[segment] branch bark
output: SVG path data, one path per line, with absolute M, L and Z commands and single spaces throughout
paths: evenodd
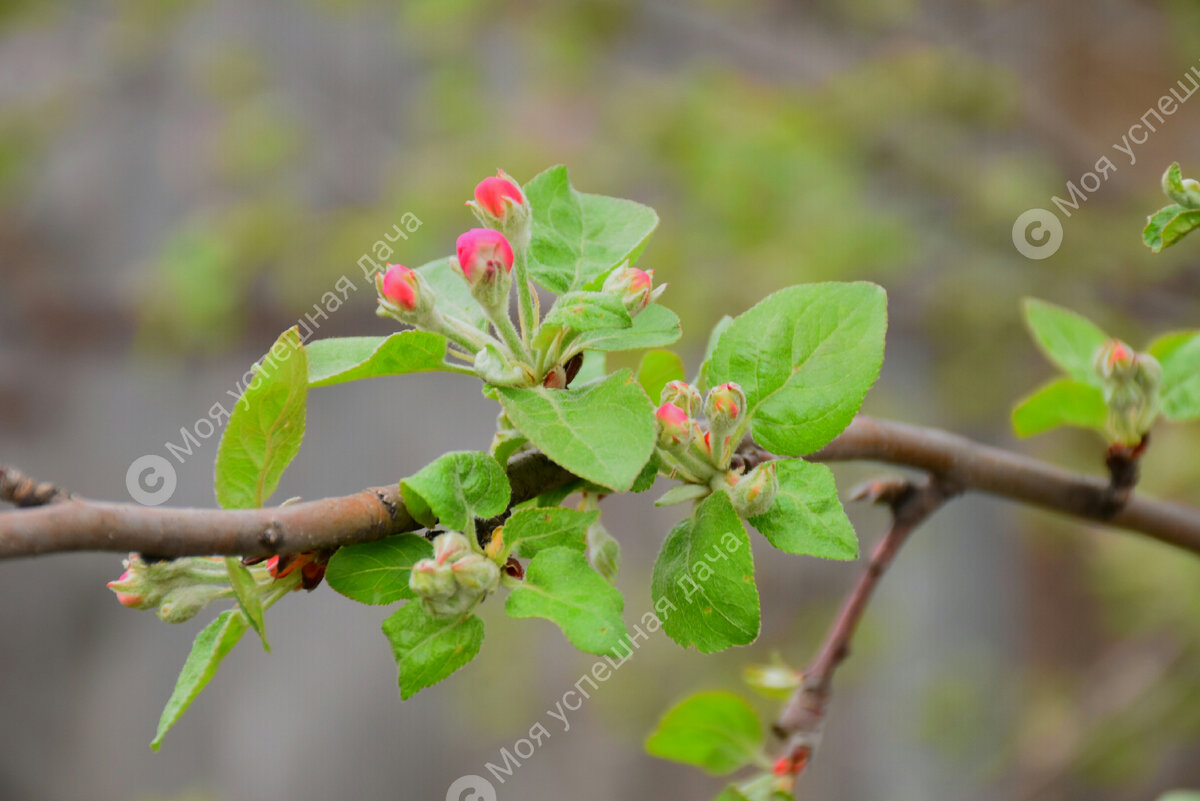
M 258 510 L 207 510 L 151 507 L 68 498 L 42 507 L 0 512 L 0 559 L 70 551 L 135 551 L 162 557 L 217 554 L 256 556 L 338 547 L 420 528 L 404 508 L 395 485 L 338 497 Z M 868 460 L 921 469 L 949 486 L 979 491 L 1138 532 L 1200 555 L 1200 510 L 1182 504 L 1146 498 L 1134 493 L 1114 512 L 1108 481 L 1071 472 L 1035 459 L 990 447 L 944 431 L 859 417 L 836 439 L 809 459 L 820 461 Z M 565 484 L 575 477 L 539 453 L 515 457 L 508 469 L 515 504 Z M 746 454 L 747 462 L 775 457 L 758 451 Z

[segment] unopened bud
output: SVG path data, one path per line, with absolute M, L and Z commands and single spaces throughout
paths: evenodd
M 434 559 L 427 558 L 420 560 L 414 564 L 410 576 L 409 585 L 411 590 L 420 597 L 432 598 L 437 597 L 448 597 L 456 591 L 457 587 L 451 567 L 447 564 L 440 564 Z
M 734 507 L 742 517 L 749 518 L 766 513 L 771 507 L 775 499 L 779 486 L 776 462 L 766 461 L 757 466 L 748 474 L 738 477 L 736 483 L 732 483 L 730 494 Z
M 660 403 L 670 403 L 684 410 L 688 416 L 694 418 L 700 415 L 702 408 L 702 399 L 698 389 L 685 381 L 675 380 L 666 384 L 661 392 Z
M 431 328 L 436 296 L 421 273 L 401 265 L 389 265 L 385 273 L 376 275 L 376 286 L 380 301 L 379 313 L 422 328 Z
M 658 443 L 660 447 L 671 449 L 687 445 L 691 441 L 694 434 L 694 425 L 686 412 L 679 407 L 671 403 L 664 403 L 656 410 L 656 417 L 658 424 Z
M 1111 339 L 1097 351 L 1095 358 L 1095 370 L 1102 379 L 1108 380 L 1115 377 L 1119 378 L 1131 372 L 1136 362 L 1137 354 L 1130 346 L 1118 339 Z
M 455 579 L 460 587 L 484 593 L 491 592 L 498 586 L 500 575 L 500 570 L 497 564 L 485 556 L 476 553 L 472 553 L 463 557 L 453 564 L 452 569 Z
M 744 420 L 746 412 L 746 395 L 738 383 L 730 382 L 714 387 L 706 396 L 704 409 L 710 430 L 719 435 L 732 431 Z
M 531 208 L 515 179 L 501 170 L 496 176 L 486 178 L 477 185 L 474 192 L 474 200 L 467 203 L 483 226 L 497 230 L 505 235 L 514 249 L 522 249 L 528 246 L 531 236 Z
M 606 279 L 602 288 L 604 292 L 618 296 L 631 317 L 635 316 L 661 294 L 666 288 L 665 284 L 657 288 L 653 287 L 653 270 L 645 271 L 630 267 L 618 267 Z
M 501 220 L 509 214 L 513 206 L 520 206 L 525 202 L 520 188 L 502 172 L 495 176 L 486 178 L 475 187 L 474 196 L 476 203 L 493 217 Z
M 189 620 L 214 601 L 233 595 L 232 589 L 226 586 L 199 584 L 172 589 L 166 596 L 156 613 L 162 621 L 172 623 L 180 623 Z

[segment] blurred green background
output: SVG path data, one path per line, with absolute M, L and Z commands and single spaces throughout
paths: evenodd
M 555 162 L 569 164 L 576 187 L 652 204 L 663 221 L 641 261 L 671 286 L 663 300 L 681 313 L 692 368 L 713 322 L 792 282 L 867 279 L 884 284 L 891 300 L 888 360 L 867 412 L 960 431 L 1088 471 L 1103 467 L 1095 434 L 1060 432 L 1018 445 L 1006 422 L 1011 404 L 1052 374 L 1020 327 L 1019 298 L 1032 294 L 1076 309 L 1137 346 L 1161 330 L 1200 327 L 1200 243 L 1189 241 L 1155 257 L 1139 241 L 1145 216 L 1163 204 L 1157 180 L 1171 160 L 1200 175 L 1200 103 L 1183 102 L 1129 158 L 1112 147 L 1200 60 L 1200 4 L 1183 0 L 616 1 L 366 0 L 0 2 L 0 459 L 86 495 L 125 500 L 124 467 L 205 415 L 270 343 L 346 275 L 366 287 L 356 262 L 408 212 L 422 223 L 391 259 L 415 265 L 446 254 L 471 219 L 463 205 L 476 181 L 502 167 L 522 181 Z M 1200 786 L 1200 562 L 1158 545 L 989 501 L 967 499 L 941 514 L 902 555 L 839 682 L 823 751 L 802 782 L 801 798 L 1147 800 L 1174 786 Z M 144 747 L 194 630 L 122 611 L 102 586 L 120 570 L 111 555 L 1 565 L 0 798 L 439 798 L 453 778 L 496 760 L 588 666 L 552 632 L 489 615 L 483 662 L 401 706 L 376 615 L 322 589 L 273 611 L 275 654 L 242 648 L 156 757 Z M 503 798 L 708 798 L 721 784 L 640 754 L 640 741 L 658 714 L 687 690 L 736 686 L 741 666 L 777 651 L 803 665 L 856 572 L 856 566 L 760 555 L 765 634 L 754 648 L 706 659 L 662 641 L 649 646 L 500 791 Z M 310 412 L 309 441 L 277 497 L 330 495 L 400 478 L 446 449 L 485 447 L 495 411 L 462 382 L 417 377 L 325 392 Z M 1061 249 L 1043 262 L 1024 259 L 1011 243 L 1012 221 L 1027 208 L 1046 207 L 1106 155 L 1117 170 L 1067 219 Z M 648 567 L 672 518 L 640 498 L 613 502 L 604 519 L 626 547 L 625 589 L 630 613 L 648 608 Z M 1200 504 L 1200 429 L 1159 426 L 1144 470 L 1146 491 Z M 321 324 L 321 335 L 384 333 L 368 289 Z M 176 503 L 211 505 L 212 440 L 181 469 Z M 874 541 L 881 517 L 854 511 L 865 547 Z M 879 469 L 839 467 L 843 488 Z

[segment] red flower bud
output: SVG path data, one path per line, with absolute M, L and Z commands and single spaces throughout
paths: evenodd
M 505 272 L 511 272 L 514 260 L 513 252 L 509 243 L 502 233 L 488 229 L 476 228 L 468 231 L 460 236 L 457 241 L 457 252 L 458 262 L 462 273 L 472 285 L 496 275 L 502 267 Z
M 114 588 L 119 584 L 131 580 L 132 574 L 130 570 L 125 570 L 119 578 L 106 584 L 109 589 L 113 589 L 117 600 L 124 606 L 131 608 L 136 608 L 143 604 L 143 597 L 136 594 L 122 592 Z
M 382 291 L 386 300 L 407 311 L 415 311 L 418 305 L 417 279 L 413 270 L 401 265 L 389 265 L 382 282 Z
M 520 189 L 511 181 L 501 175 L 486 178 L 475 187 L 474 196 L 477 203 L 494 217 L 499 218 L 504 218 L 508 210 L 508 204 L 504 200 L 509 199 L 513 205 L 523 204 L 524 199 Z

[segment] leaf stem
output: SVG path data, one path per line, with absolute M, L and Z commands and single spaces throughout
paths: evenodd
M 518 302 L 518 312 L 521 340 L 527 346 L 531 343 L 534 331 L 539 322 L 533 306 L 532 288 L 528 276 L 528 257 L 529 245 L 516 249 L 514 261 L 514 280 L 517 286 Z

